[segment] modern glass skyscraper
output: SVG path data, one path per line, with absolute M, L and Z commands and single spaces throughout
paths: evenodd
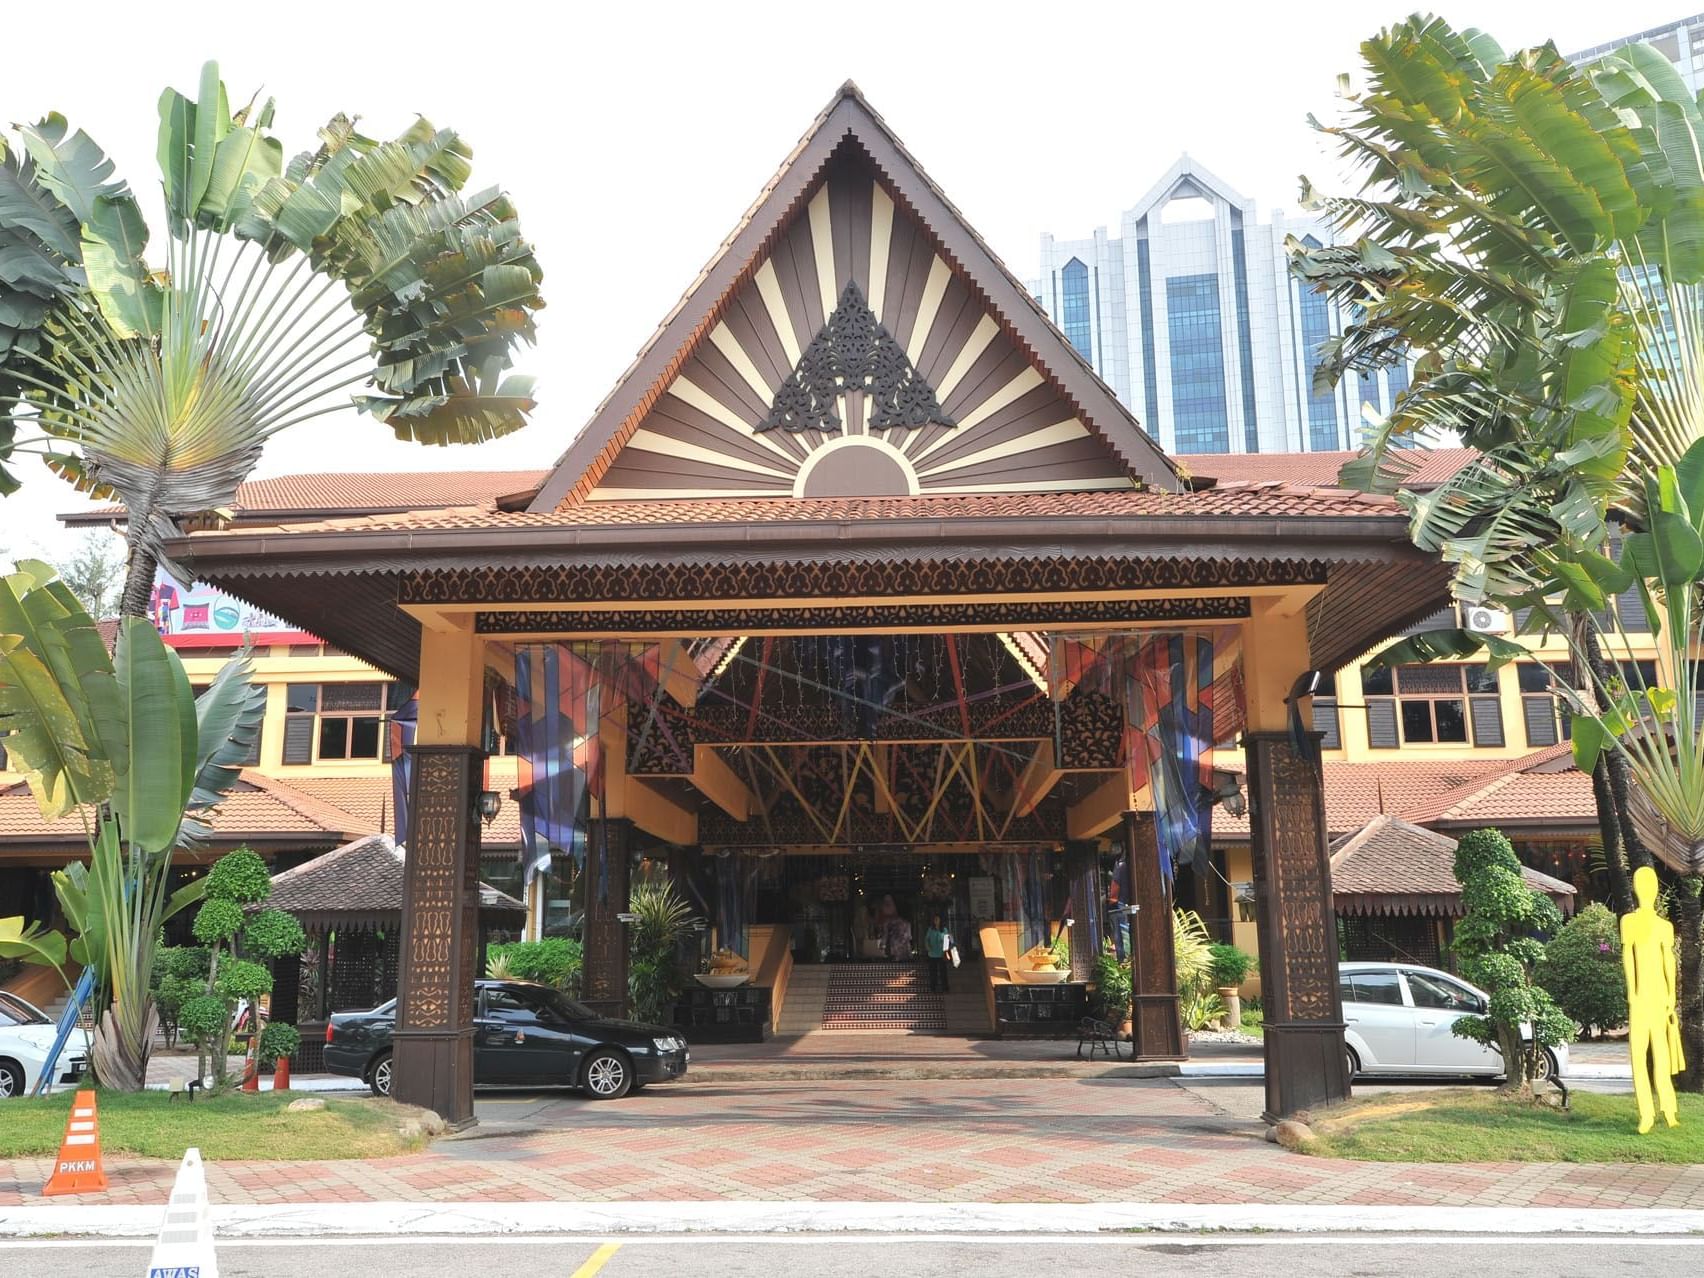
M 1650 45 L 1675 65 L 1688 89 L 1696 95 L 1704 85 L 1704 14 L 1696 14 L 1665 25 L 1619 38 L 1566 55 L 1572 63 L 1587 62 L 1630 44 L 1643 43 Z
M 1262 222 L 1254 204 L 1186 155 L 1120 220 L 1116 235 L 1101 227 L 1089 239 L 1065 241 L 1042 235 L 1040 275 L 1032 290 L 1072 343 L 1168 451 L 1177 453 L 1331 451 L 1358 446 L 1364 400 L 1382 413 L 1408 381 L 1407 368 L 1392 369 L 1315 392 L 1312 378 L 1319 345 L 1344 329 L 1344 316 L 1326 298 L 1299 286 L 1289 273 L 1283 246 L 1287 235 L 1324 243 L 1329 232 L 1314 220 L 1277 214 Z

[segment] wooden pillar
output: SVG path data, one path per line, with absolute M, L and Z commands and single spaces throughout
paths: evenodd
M 393 1096 L 399 1101 L 431 1108 L 454 1127 L 473 1123 L 474 982 L 477 972 L 479 824 L 475 806 L 483 783 L 483 753 L 478 746 L 482 712 L 482 644 L 468 625 L 422 631 L 418 733 L 411 750 L 413 767 L 401 937 L 397 1028 L 395 1032 Z
M 1250 731 L 1245 734 L 1254 880 L 1259 921 L 1259 952 L 1265 1020 L 1264 1032 L 1266 1117 L 1270 1121 L 1350 1097 L 1337 973 L 1337 939 L 1317 734 L 1307 733 L 1299 748 L 1289 729 L 1288 691 L 1309 660 L 1305 613 L 1292 602 L 1263 607 L 1249 624 L 1244 645 Z M 1297 707 L 1307 724 L 1309 706 Z
M 1132 985 L 1132 1053 L 1137 1061 L 1172 1061 L 1186 1059 L 1179 1009 L 1171 896 L 1161 870 L 1154 813 L 1129 812 L 1125 819 L 1133 903 L 1139 908 L 1131 917 Z
M 626 1014 L 628 987 L 628 927 L 617 916 L 629 910 L 630 821 L 604 818 L 590 821 L 588 827 L 585 892 L 583 1001 L 602 1014 L 619 1017 Z

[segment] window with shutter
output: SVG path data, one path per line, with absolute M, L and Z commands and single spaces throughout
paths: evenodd
M 313 762 L 313 748 L 315 732 L 315 718 L 310 715 L 292 715 L 287 718 L 285 728 L 282 759 L 283 764 L 309 764 Z
M 1367 706 L 1369 743 L 1372 748 L 1395 748 L 1401 745 L 1397 728 L 1397 711 L 1394 699 L 1369 699 Z
M 1313 701 L 1313 730 L 1322 734 L 1321 744 L 1324 749 L 1341 749 L 1341 734 L 1339 714 L 1336 699 L 1332 697 L 1324 697 L 1316 696 Z
M 1470 697 L 1473 741 L 1477 747 L 1502 747 L 1505 743 L 1500 700 L 1494 696 Z

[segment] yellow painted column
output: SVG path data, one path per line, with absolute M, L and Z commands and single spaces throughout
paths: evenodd
M 421 634 L 417 742 L 424 745 L 478 745 L 483 724 L 484 641 L 472 631 L 472 617 L 456 616 L 441 620 L 439 628 L 423 627 Z

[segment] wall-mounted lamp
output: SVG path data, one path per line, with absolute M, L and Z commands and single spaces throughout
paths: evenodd
M 477 797 L 477 810 L 478 814 L 486 826 L 490 826 L 494 821 L 500 810 L 502 802 L 501 794 L 494 790 L 482 790 Z
M 1247 811 L 1247 803 L 1241 787 L 1241 779 L 1237 773 L 1219 769 L 1214 769 L 1211 803 L 1222 805 L 1230 815 L 1240 817 Z

